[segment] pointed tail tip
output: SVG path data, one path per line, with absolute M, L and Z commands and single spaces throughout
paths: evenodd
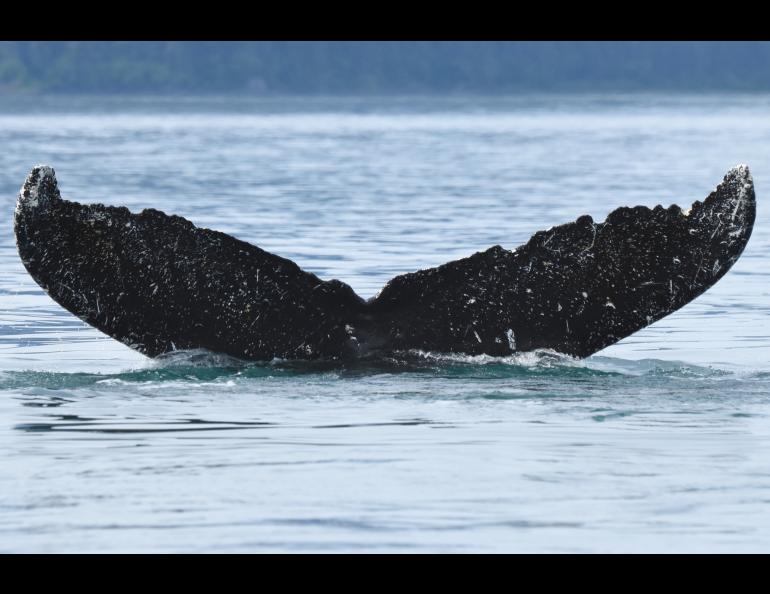
M 733 180 L 740 181 L 747 183 L 753 184 L 753 179 L 747 164 L 739 164 L 729 170 L 725 177 L 725 181 L 729 181 Z
M 18 201 L 19 206 L 30 208 L 36 208 L 47 204 L 54 200 L 60 199 L 60 195 L 54 169 L 49 166 L 40 164 L 32 168 L 20 190 Z
M 746 201 L 753 203 L 755 200 L 753 179 L 748 166 L 744 164 L 739 164 L 728 171 L 723 180 L 715 189 L 715 194 L 720 197 L 719 199 L 728 202 L 736 201 L 740 203 Z

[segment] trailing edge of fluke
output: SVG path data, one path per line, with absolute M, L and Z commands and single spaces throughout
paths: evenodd
M 375 298 L 365 301 L 339 280 L 323 281 L 292 262 L 223 233 L 199 227 L 182 218 L 150 208 L 135 214 L 124 208 L 62 200 L 53 168 L 33 167 L 21 190 L 14 215 L 18 251 L 29 274 L 57 303 L 100 331 L 151 357 L 175 350 L 204 348 L 246 360 L 299 359 L 333 359 L 385 355 L 412 350 L 502 356 L 543 347 L 580 358 L 593 354 L 684 306 L 716 283 L 739 258 L 751 234 L 756 212 L 753 182 L 747 165 L 732 168 L 712 193 L 685 212 L 678 207 L 620 207 L 598 224 L 590 216 L 534 234 L 528 242 L 510 251 L 498 246 L 434 268 L 394 277 Z

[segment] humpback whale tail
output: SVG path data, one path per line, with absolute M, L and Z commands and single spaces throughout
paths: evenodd
M 750 236 L 756 211 L 753 181 L 747 165 L 734 167 L 703 202 L 695 202 L 686 213 L 678 207 L 619 207 L 602 222 L 594 222 L 590 216 L 534 234 L 527 243 L 511 251 L 496 246 L 466 258 L 393 278 L 375 298 L 365 301 L 340 280 L 323 281 L 292 262 L 223 233 L 196 226 L 184 219 L 149 208 L 135 214 L 124 208 L 62 200 L 53 168 L 37 165 L 26 179 L 17 202 L 14 224 L 20 258 L 35 281 L 60 305 L 97 329 L 151 357 L 177 349 L 203 348 L 248 360 L 343 358 L 415 349 L 443 352 L 502 355 L 544 347 L 582 358 L 612 344 L 684 306 L 717 282 L 740 256 Z

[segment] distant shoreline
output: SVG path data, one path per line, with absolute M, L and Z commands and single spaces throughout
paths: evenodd
M 770 43 L 749 41 L 723 42 L 674 41 L 644 42 L 573 41 L 569 42 L 500 41 L 496 42 L 383 41 L 369 42 L 354 41 L 170 42 L 36 42 L 0 41 L 0 94 L 141 94 L 145 95 L 224 94 L 267 96 L 359 96 L 552 93 L 639 92 L 770 92 Z
M 0 87 L 0 101 L 25 98 L 50 99 L 92 99 L 142 100 L 182 99 L 191 101 L 221 99 L 260 101 L 313 99 L 318 100 L 360 100 L 391 99 L 395 100 L 424 99 L 444 101 L 475 99 L 498 100 L 511 100 L 541 97 L 545 98 L 570 97 L 600 98 L 613 99 L 664 96 L 690 97 L 725 96 L 745 97 L 770 95 L 770 88 L 742 89 L 728 89 L 706 88 L 702 89 L 662 88 L 627 89 L 623 88 L 571 89 L 548 90 L 529 89 L 512 92 L 474 92 L 468 91 L 446 92 L 415 92 L 329 93 L 325 92 L 303 93 L 296 92 L 254 93 L 243 91 L 219 92 L 187 91 L 107 91 L 97 92 L 36 90 L 30 89 L 9 89 Z

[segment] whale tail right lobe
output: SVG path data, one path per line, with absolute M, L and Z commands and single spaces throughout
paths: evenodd
M 756 214 L 754 187 L 748 167 L 739 165 L 731 170 L 704 202 L 695 202 L 686 214 L 678 206 L 618 208 L 599 224 L 586 215 L 570 223 L 536 233 L 527 243 L 510 252 L 499 246 L 435 268 L 399 276 L 390 281 L 371 304 L 378 335 L 386 335 L 394 348 L 500 355 L 545 348 L 583 358 L 618 341 L 686 305 L 716 283 L 726 273 L 742 253 L 750 237 Z

